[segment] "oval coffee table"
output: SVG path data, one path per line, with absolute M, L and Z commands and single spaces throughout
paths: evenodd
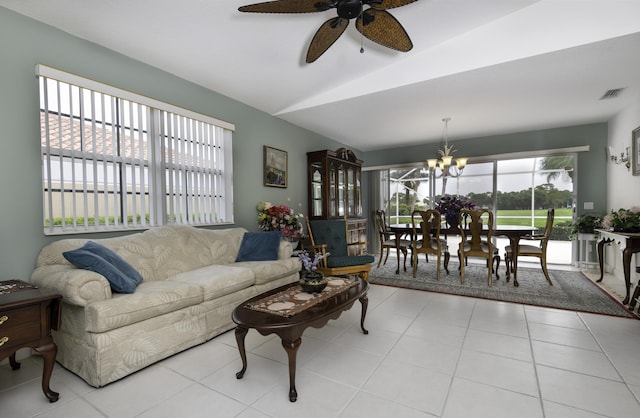
M 294 403 L 297 399 L 297 391 L 295 387 L 296 357 L 298 349 L 301 344 L 301 338 L 304 331 L 307 327 L 321 328 L 331 319 L 336 319 L 345 311 L 351 308 L 356 300 L 360 301 L 362 308 L 360 325 L 364 335 L 369 333 L 364 327 L 364 323 L 368 303 L 367 292 L 369 287 L 368 282 L 360 278 L 355 278 L 355 285 L 322 301 L 288 317 L 274 313 L 255 310 L 248 306 L 253 302 L 259 301 L 281 292 L 299 285 L 295 282 L 256 296 L 240 304 L 232 313 L 232 319 L 237 324 L 235 335 L 243 365 L 242 369 L 236 374 L 237 379 L 242 379 L 247 368 L 247 360 L 245 348 L 245 337 L 249 329 L 254 329 L 264 336 L 275 333 L 281 338 L 282 344 L 288 355 L 290 388 L 289 393 L 289 400 Z

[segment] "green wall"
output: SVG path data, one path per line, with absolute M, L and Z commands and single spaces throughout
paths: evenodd
M 593 202 L 595 211 L 606 213 L 607 207 L 607 156 L 606 151 L 608 140 L 607 123 L 592 124 L 500 135 L 454 141 L 450 141 L 450 145 L 454 145 L 460 155 L 468 156 L 472 162 L 473 157 L 513 153 L 519 153 L 544 149 L 552 149 L 585 146 L 589 146 L 589 152 L 578 152 L 577 180 L 577 214 L 583 213 L 584 202 Z M 436 156 L 440 143 L 408 147 L 402 147 L 369 152 L 365 152 L 362 156 L 366 166 L 373 167 L 394 164 L 408 164 L 417 162 L 415 156 L 423 156 L 422 161 Z M 367 214 L 372 210 L 368 208 Z
M 29 278 L 39 250 L 48 243 L 61 237 L 45 237 L 42 231 L 41 171 L 37 82 L 35 76 L 35 65 L 40 63 L 125 89 L 236 124 L 233 143 L 234 151 L 234 213 L 236 225 L 256 230 L 255 205 L 260 200 L 297 205 L 301 202 L 306 213 L 306 155 L 308 151 L 340 148 L 342 144 L 287 123 L 215 92 L 210 91 L 165 72 L 45 25 L 0 7 L 0 142 L 3 148 L 0 154 L 0 189 L 2 200 L 0 209 L 0 279 Z M 598 210 L 606 208 L 606 160 L 607 124 L 581 126 L 455 141 L 456 148 L 471 156 L 517 152 L 538 149 L 590 145 L 592 151 L 580 154 L 579 208 L 582 201 L 594 201 Z M 285 189 L 263 187 L 262 182 L 263 144 L 289 151 L 289 187 Z M 362 153 L 354 150 L 367 166 L 409 163 L 416 162 L 415 155 L 435 155 L 437 144 Z M 118 234 L 85 235 L 98 238 Z M 363 184 L 366 195 L 368 180 L 365 176 Z
M 306 212 L 306 152 L 323 149 L 336 149 L 344 145 L 295 126 L 229 98 L 186 81 L 175 76 L 0 7 L 0 142 L 2 146 L 0 157 L 0 189 L 2 200 L 0 207 L 0 280 L 15 278 L 29 279 L 39 250 L 49 242 L 65 237 L 47 237 L 43 234 L 42 219 L 41 171 L 37 80 L 35 76 L 35 65 L 40 63 L 128 90 L 236 124 L 233 142 L 234 168 L 234 213 L 236 225 L 256 230 L 256 205 L 259 200 L 268 200 L 274 203 L 302 203 Z M 289 151 L 289 188 L 283 189 L 262 186 L 263 144 Z M 103 237 L 117 235 L 117 233 L 84 236 Z

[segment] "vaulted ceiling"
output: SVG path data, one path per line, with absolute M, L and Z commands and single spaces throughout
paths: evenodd
M 414 46 L 408 53 L 396 52 L 362 38 L 352 22 L 333 46 L 313 64 L 305 64 L 306 50 L 319 25 L 335 15 L 335 10 L 304 14 L 266 14 L 240 13 L 237 7 L 256 2 L 251 0 L 106 0 L 0 0 L 0 5 L 208 88 L 292 123 L 365 151 L 441 140 L 443 117 L 450 117 L 449 140 L 606 121 L 626 106 L 640 100 L 640 0 L 421 0 L 389 11 L 407 30 Z M 608 90 L 624 88 L 616 97 L 600 100 Z

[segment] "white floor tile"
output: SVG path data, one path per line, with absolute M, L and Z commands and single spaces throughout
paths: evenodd
M 134 417 L 158 404 L 176 393 L 181 391 L 194 382 L 164 367 L 149 367 L 133 374 L 119 381 L 88 393 L 83 397 L 106 416 L 113 417 Z
M 243 404 L 229 398 L 213 390 L 198 383 L 194 383 L 180 392 L 159 403 L 138 416 L 141 418 L 173 418 L 177 417 L 202 418 L 206 418 L 214 416 L 217 418 L 233 418 L 247 407 Z
M 602 418 L 606 416 L 604 415 L 598 414 L 572 407 L 558 404 L 553 402 L 547 401 L 543 401 L 544 408 L 545 414 L 545 418 Z
M 526 361 L 532 361 L 532 356 L 530 342 L 528 338 L 517 337 L 474 329 L 470 329 L 465 338 L 463 349 L 476 351 Z
M 316 356 L 303 366 L 303 368 L 332 380 L 351 386 L 358 388 L 362 386 L 373 372 L 380 364 L 384 358 L 383 356 L 338 344 L 329 344 L 322 349 Z
M 461 378 L 527 395 L 534 397 L 539 396 L 536 376 L 533 363 L 474 351 L 463 350 L 455 376 Z
M 577 372 L 592 376 L 599 377 L 611 380 L 622 381 L 621 377 L 604 353 L 595 351 L 555 344 L 537 341 L 533 341 L 532 343 L 536 364 Z
M 421 339 L 409 336 L 403 336 L 387 356 L 387 360 L 395 362 L 418 366 L 418 367 L 452 376 L 454 372 L 458 359 L 460 351 L 459 347 Z
M 600 378 L 544 366 L 537 366 L 540 388 L 543 399 L 612 417 L 640 417 L 640 404 L 626 385 L 620 382 Z
M 591 333 L 585 329 L 575 329 L 540 323 L 529 323 L 529 330 L 532 340 L 558 344 L 595 351 L 601 351 L 600 347 Z
M 483 384 L 462 379 L 456 378 L 453 383 L 444 413 L 440 416 L 444 418 L 511 418 L 515 417 L 522 418 L 543 418 L 543 413 L 540 398 L 525 395 Z
M 296 385 L 298 397 L 296 402 L 290 402 L 288 395 L 289 385 L 283 382 L 278 383 L 275 390 L 261 397 L 252 407 L 274 417 L 281 418 L 297 418 L 301 417 L 318 418 L 336 417 L 346 406 L 356 393 L 356 389 L 347 386 L 306 371 L 301 369 L 296 376 Z
M 365 392 L 359 392 L 339 416 L 341 418 L 360 418 L 364 417 L 371 418 L 387 418 L 391 417 L 406 418 L 433 418 L 433 415 L 399 404 L 390 400 L 384 399 Z
M 365 336 L 360 329 L 361 308 L 358 303 L 321 329 L 306 329 L 298 355 L 296 382 L 299 395 L 297 403 L 289 402 L 288 359 L 277 335 L 263 336 L 251 329 L 245 339 L 249 366 L 242 380 L 235 376 L 242 366 L 233 330 L 102 388 L 94 388 L 57 364 L 51 380 L 51 389 L 60 392 L 60 401 L 50 404 L 41 390 L 42 358 L 20 351 L 22 369 L 12 372 L 6 360 L 0 364 L 0 417 L 83 417 L 94 418 L 204 416 L 250 418 L 325 417 L 471 418 L 481 417 L 555 418 L 640 417 L 640 364 L 637 360 L 640 343 L 640 320 L 581 313 L 375 285 L 370 286 L 369 305 L 365 325 L 371 332 Z
M 442 412 L 450 385 L 451 377 L 445 374 L 424 369 L 411 365 L 385 360 L 375 372 L 364 386 L 363 390 L 372 394 L 417 410 L 439 416 Z

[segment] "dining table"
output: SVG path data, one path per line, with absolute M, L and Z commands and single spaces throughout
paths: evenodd
M 532 226 L 504 225 L 499 225 L 492 229 L 492 237 L 502 236 L 508 238 L 513 256 L 513 269 L 512 269 L 514 281 L 513 283 L 516 288 L 520 285 L 517 280 L 518 248 L 520 240 L 525 236 L 532 235 L 539 228 Z M 413 228 L 411 224 L 390 224 L 389 229 L 394 235 L 397 249 L 402 239 L 409 239 L 412 243 L 414 239 L 413 232 Z M 447 226 L 440 229 L 440 235 L 446 237 L 450 235 L 460 235 L 460 229 Z M 400 262 L 398 257 L 398 264 L 396 274 L 399 274 Z M 511 277 L 507 274 L 507 282 Z M 416 228 L 416 231 L 421 231 L 421 228 Z

